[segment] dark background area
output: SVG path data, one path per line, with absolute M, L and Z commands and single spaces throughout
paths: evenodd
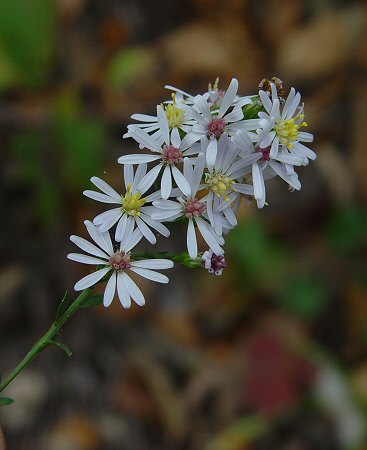
M 83 222 L 104 209 L 81 194 L 90 187 L 90 176 L 100 176 L 117 189 L 122 185 L 122 168 L 115 160 L 139 147 L 131 140 L 121 140 L 133 113 L 154 113 L 156 105 L 170 97 L 163 86 L 168 83 L 193 93 L 204 92 L 218 75 L 224 90 L 233 76 L 239 79 L 241 95 L 255 94 L 261 78 L 279 76 L 287 89 L 294 85 L 303 95 L 308 130 L 316 135 L 313 148 L 318 154 L 317 160 L 299 171 L 303 190 L 291 193 L 281 180 L 267 182 L 269 206 L 259 211 L 254 203 L 241 206 L 239 226 L 229 234 L 226 245 L 228 266 L 222 277 L 209 276 L 206 271 L 175 267 L 170 273 L 170 284 L 163 287 L 140 281 L 148 304 L 125 311 L 116 300 L 108 310 L 100 306 L 80 311 L 65 327 L 61 339 L 74 350 L 71 360 L 57 347 L 49 348 L 18 377 L 3 394 L 16 398 L 16 403 L 0 410 L 0 421 L 9 450 L 366 450 L 367 364 L 367 263 L 366 259 L 367 137 L 367 6 L 366 2 L 337 0 L 269 1 L 232 0 L 151 1 L 145 0 L 1 0 L 0 5 L 0 255 L 0 371 L 6 375 L 50 325 L 66 289 L 73 294 L 73 285 L 88 269 L 65 258 L 74 249 L 69 234 L 85 235 Z M 160 238 L 156 248 L 179 252 L 185 249 L 185 229 L 177 224 L 172 239 Z

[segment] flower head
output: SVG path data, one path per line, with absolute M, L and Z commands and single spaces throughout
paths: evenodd
M 259 113 L 260 121 L 260 126 L 257 130 L 259 149 L 269 149 L 269 155 L 271 159 L 276 160 L 281 163 L 293 165 L 307 165 L 309 159 L 313 160 L 317 157 L 313 151 L 305 146 L 302 142 L 313 142 L 313 135 L 302 130 L 307 124 L 304 120 L 303 104 L 300 106 L 301 96 L 292 88 L 284 104 L 279 100 L 277 87 L 274 83 L 270 83 L 270 92 L 261 90 L 259 92 L 260 99 L 266 111 Z
M 209 250 L 204 252 L 202 256 L 203 265 L 208 272 L 210 274 L 214 274 L 218 276 L 222 275 L 223 271 L 227 266 L 224 254 L 222 255 L 216 255 L 210 248 Z
M 139 143 L 141 147 L 149 149 L 154 154 L 135 154 L 123 156 L 118 159 L 118 163 L 126 165 L 153 162 L 159 163 L 149 171 L 142 180 L 141 184 L 145 189 L 149 189 L 162 173 L 160 190 L 162 198 L 168 199 L 175 183 L 180 190 L 186 195 L 190 194 L 191 188 L 180 169 L 182 161 L 190 154 L 195 153 L 195 149 L 192 145 L 195 139 L 187 135 L 182 140 L 178 131 L 169 133 L 169 125 L 168 120 L 161 106 L 158 106 L 157 111 L 162 127 L 163 144 L 161 143 L 142 129 L 136 126 L 129 126 L 129 134 Z
M 94 218 L 93 223 L 99 227 L 101 232 L 105 232 L 117 223 L 115 234 L 116 241 L 121 241 L 125 233 L 130 234 L 136 227 L 139 228 L 145 238 L 152 244 L 156 243 L 156 238 L 151 228 L 166 237 L 170 234 L 168 229 L 158 221 L 151 219 L 151 213 L 155 210 L 154 206 L 145 206 L 160 195 L 156 193 L 145 195 L 148 188 L 142 181 L 146 173 L 147 168 L 146 164 L 140 164 L 137 169 L 134 176 L 132 165 L 126 165 L 124 168 L 124 178 L 126 190 L 125 194 L 119 194 L 110 186 L 98 177 L 91 177 L 92 183 L 102 191 L 102 193 L 90 190 L 84 191 L 84 195 L 100 202 L 119 205 L 118 207 L 104 212 L 98 215 Z
M 168 283 L 168 277 L 151 269 L 167 269 L 173 267 L 173 261 L 165 259 L 151 259 L 135 261 L 130 252 L 141 239 L 143 235 L 139 229 L 125 233 L 118 250 L 114 250 L 110 236 L 108 232 L 102 232 L 91 221 L 84 221 L 85 225 L 90 236 L 96 244 L 93 244 L 81 237 L 74 235 L 70 237 L 71 241 L 88 254 L 71 253 L 66 256 L 70 259 L 85 264 L 96 265 L 100 268 L 78 281 L 75 285 L 75 290 L 78 291 L 91 287 L 103 279 L 108 278 L 103 298 L 103 303 L 106 308 L 111 304 L 116 292 L 123 307 L 128 309 L 131 305 L 131 299 L 135 301 L 139 306 L 143 306 L 146 302 L 144 296 L 140 289 L 130 277 L 128 273 L 133 272 L 145 278 L 161 283 Z
M 191 194 L 187 196 L 180 194 L 176 200 L 166 200 L 162 199 L 154 201 L 153 204 L 157 209 L 153 214 L 153 218 L 158 220 L 171 221 L 184 216 L 188 219 L 187 240 L 187 247 L 191 259 L 196 259 L 198 252 L 197 242 L 195 228 L 196 225 L 200 233 L 209 246 L 215 250 L 217 254 L 222 254 L 223 250 L 221 246 L 223 239 L 215 233 L 215 231 L 208 221 L 207 216 L 207 203 L 206 199 L 199 199 L 197 195 L 198 190 L 199 190 L 205 164 L 205 158 L 203 154 L 199 154 L 195 166 L 193 166 L 189 158 L 184 161 L 184 175 L 189 182 L 192 190 Z

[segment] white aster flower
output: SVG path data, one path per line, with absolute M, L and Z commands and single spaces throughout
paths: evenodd
M 248 133 L 244 131 L 240 131 L 232 139 L 241 151 L 240 155 L 246 162 L 251 155 L 257 156 L 256 160 L 252 162 L 252 179 L 254 191 L 254 196 L 257 202 L 257 206 L 262 209 L 265 204 L 266 198 L 265 180 L 272 178 L 277 175 L 287 182 L 292 189 L 299 190 L 301 189 L 301 184 L 295 171 L 293 165 L 278 160 L 279 152 L 274 159 L 271 156 L 271 151 L 269 147 L 265 148 L 260 148 L 260 146 L 254 146 Z
M 71 241 L 88 254 L 71 253 L 66 256 L 70 259 L 85 264 L 103 266 L 103 267 L 79 280 L 74 287 L 77 292 L 88 288 L 96 284 L 105 277 L 109 276 L 104 293 L 103 300 L 104 307 L 108 307 L 111 304 L 117 290 L 118 297 L 123 307 L 128 309 L 131 305 L 131 299 L 135 301 L 139 306 L 143 306 L 145 303 L 144 295 L 134 281 L 128 276 L 128 271 L 133 272 L 145 278 L 161 283 L 168 283 L 168 277 L 152 269 L 167 269 L 173 267 L 173 261 L 165 259 L 150 259 L 134 261 L 130 252 L 141 239 L 142 235 L 141 231 L 137 229 L 133 232 L 125 233 L 118 250 L 114 250 L 110 236 L 108 232 L 101 232 L 91 221 L 84 221 L 89 234 L 97 246 L 93 244 L 81 237 L 74 235 L 70 237 Z
M 257 129 L 259 123 L 258 119 L 243 120 L 244 115 L 242 109 L 244 105 L 253 103 L 251 99 L 247 97 L 237 99 L 238 81 L 233 78 L 220 103 L 219 109 L 211 108 L 207 98 L 201 95 L 195 96 L 193 106 L 183 106 L 186 110 L 189 116 L 195 119 L 196 123 L 187 136 L 192 136 L 194 141 L 199 141 L 204 135 L 208 140 L 208 146 L 206 156 L 209 165 L 213 165 L 215 161 L 217 149 L 217 141 L 224 132 L 232 136 L 240 129 L 251 130 Z
M 192 147 L 193 142 L 191 137 L 187 135 L 182 140 L 178 132 L 169 134 L 168 121 L 161 106 L 158 106 L 158 114 L 161 118 L 161 129 L 164 140 L 164 144 L 162 145 L 143 130 L 135 126 L 129 126 L 129 134 L 142 146 L 147 148 L 157 154 L 134 154 L 122 156 L 118 160 L 119 163 L 124 165 L 145 163 L 159 161 L 157 165 L 150 170 L 140 182 L 139 188 L 145 190 L 149 189 L 157 179 L 161 172 L 163 172 L 161 180 L 161 195 L 163 199 L 168 199 L 171 194 L 173 183 L 174 182 L 184 195 L 189 195 L 191 191 L 191 187 L 178 167 L 183 161 L 186 156 L 194 151 Z
M 271 98 L 268 92 L 260 90 L 259 95 L 266 112 L 259 112 L 260 122 L 260 127 L 257 131 L 259 148 L 268 151 L 270 158 L 286 165 L 297 166 L 308 164 L 308 159 L 314 160 L 316 157 L 316 153 L 301 143 L 304 142 L 313 142 L 313 134 L 300 131 L 301 126 L 306 128 L 307 124 L 304 120 L 303 105 L 300 105 L 301 95 L 292 88 L 283 106 L 279 100 L 275 84 L 271 82 Z
M 142 114 L 134 114 L 130 117 L 142 123 L 132 125 L 143 130 L 154 138 L 154 140 L 162 144 L 164 143 L 164 136 L 167 126 L 162 119 L 165 117 L 168 124 L 169 132 L 176 135 L 179 134 L 179 130 L 181 130 L 186 134 L 190 131 L 195 122 L 188 115 L 185 110 L 181 107 L 181 103 L 176 100 L 175 94 L 172 94 L 173 101 L 166 104 L 166 105 L 157 105 L 157 116 L 154 116 Z M 128 128 L 128 132 L 123 135 L 123 138 L 132 137 L 130 133 L 130 125 Z
M 210 248 L 212 248 L 218 255 L 223 254 L 223 248 L 219 245 L 224 242 L 222 238 L 216 234 L 212 226 L 207 221 L 207 214 L 206 216 L 207 205 L 206 200 L 197 198 L 197 193 L 199 189 L 205 164 L 205 158 L 203 154 L 199 154 L 194 168 L 189 158 L 184 161 L 184 175 L 189 182 L 192 189 L 191 195 L 187 196 L 179 196 L 176 201 L 163 199 L 154 201 L 153 204 L 159 211 L 153 212 L 153 217 L 159 220 L 172 221 L 180 217 L 188 217 L 187 242 L 188 253 L 191 259 L 195 259 L 198 254 L 197 240 L 196 238 L 195 225 Z
M 204 175 L 204 185 L 209 191 L 206 198 L 207 204 L 207 211 L 208 217 L 217 234 L 221 235 L 223 231 L 223 221 L 220 213 L 222 213 L 229 223 L 232 229 L 237 223 L 236 216 L 231 206 L 238 201 L 241 195 L 253 195 L 254 191 L 253 186 L 242 181 L 245 176 L 251 171 L 252 164 L 259 159 L 260 155 L 253 153 L 249 153 L 243 157 L 239 157 L 240 150 L 229 138 L 227 134 L 223 134 L 218 141 L 218 147 L 215 161 L 213 165 L 207 164 L 208 170 Z M 203 140 L 204 148 L 201 150 L 205 152 L 205 146 L 208 144 Z
M 152 228 L 167 238 L 170 233 L 168 229 L 158 221 L 151 218 L 151 214 L 155 211 L 155 206 L 143 206 L 148 202 L 160 197 L 158 192 L 143 197 L 148 188 L 142 182 L 147 170 L 147 164 L 140 164 L 137 168 L 134 176 L 133 167 L 129 165 L 124 166 L 124 180 L 126 191 L 124 195 L 121 195 L 105 182 L 97 177 L 92 177 L 91 182 L 102 191 L 102 193 L 90 190 L 83 191 L 83 194 L 90 198 L 103 203 L 114 204 L 118 204 L 119 207 L 106 211 L 94 218 L 93 223 L 98 226 L 101 232 L 105 232 L 117 223 L 115 234 L 116 241 L 121 241 L 125 233 L 129 234 L 137 226 L 140 230 L 145 238 L 152 244 L 156 244 L 156 238 L 150 228 Z

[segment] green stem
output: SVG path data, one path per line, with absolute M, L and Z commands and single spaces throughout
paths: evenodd
M 24 358 L 0 385 L 0 392 L 2 392 L 17 376 L 37 355 L 50 345 L 55 344 L 55 340 L 59 334 L 63 326 L 80 307 L 82 303 L 86 300 L 91 293 L 93 289 L 90 288 L 83 291 L 58 319 L 55 320 L 49 329 L 33 346 Z

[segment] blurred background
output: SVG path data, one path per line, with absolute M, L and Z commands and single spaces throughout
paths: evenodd
M 65 258 L 67 253 L 75 250 L 68 238 L 70 234 L 85 235 L 83 220 L 102 212 L 101 205 L 82 196 L 83 189 L 91 188 L 90 177 L 97 174 L 119 190 L 122 185 L 122 167 L 115 162 L 119 156 L 138 149 L 132 140 L 121 140 L 132 113 L 154 113 L 156 105 L 170 96 L 163 86 L 168 83 L 193 93 L 204 92 L 217 75 L 224 90 L 233 76 L 239 78 L 241 95 L 255 94 L 261 78 L 279 76 L 287 91 L 292 85 L 302 92 L 309 131 L 315 134 L 314 148 L 319 159 L 299 171 L 303 189 L 292 194 L 281 180 L 268 181 L 268 206 L 259 211 L 255 204 L 241 205 L 239 226 L 230 234 L 226 245 L 228 266 L 222 277 L 209 276 L 205 270 L 177 267 L 170 272 L 170 284 L 159 288 L 151 282 L 140 282 L 147 300 L 146 307 L 123 310 L 116 300 L 108 310 L 100 306 L 78 312 L 63 329 L 62 340 L 74 350 L 71 360 L 57 347 L 46 349 L 3 394 L 17 399 L 13 405 L 0 409 L 0 422 L 9 450 L 366 450 L 367 374 L 367 216 L 365 207 L 367 196 L 367 3 L 363 1 L 331 0 L 233 0 L 226 2 L 218 0 L 0 0 L 0 201 L 1 207 L 0 236 L 0 371 L 6 375 L 49 327 L 66 288 L 73 294 L 73 285 L 88 269 Z M 159 239 L 158 249 L 185 250 L 185 228 L 176 226 L 171 240 Z

